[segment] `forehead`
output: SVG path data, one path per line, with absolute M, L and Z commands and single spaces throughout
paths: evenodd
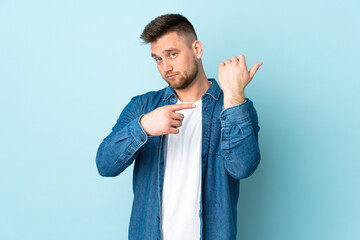
M 156 54 L 158 55 L 160 54 L 167 49 L 173 48 L 182 49 L 186 47 L 185 42 L 185 40 L 183 36 L 178 36 L 180 35 L 176 32 L 171 32 L 164 35 L 155 41 L 151 43 L 151 50 L 152 54 Z

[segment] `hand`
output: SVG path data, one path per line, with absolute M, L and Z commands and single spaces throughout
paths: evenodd
M 240 54 L 238 58 L 234 56 L 231 60 L 227 59 L 224 64 L 224 62 L 220 62 L 219 67 L 219 83 L 223 91 L 224 95 L 224 107 L 225 109 L 229 107 L 237 105 L 245 101 L 244 90 L 247 85 L 252 79 L 258 69 L 263 63 L 259 62 L 253 65 L 249 72 L 247 69 L 246 63 L 244 55 Z
M 147 135 L 156 136 L 167 134 L 175 134 L 179 133 L 179 129 L 176 129 L 182 125 L 182 120 L 184 119 L 184 115 L 180 113 L 174 112 L 185 109 L 190 109 L 196 107 L 196 105 L 192 103 L 181 103 L 183 104 L 168 105 L 158 108 L 149 113 L 142 116 L 140 120 L 140 123 Z

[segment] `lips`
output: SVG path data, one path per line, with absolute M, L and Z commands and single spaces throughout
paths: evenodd
M 170 74 L 172 75 L 167 75 L 167 79 L 172 79 L 178 74 Z

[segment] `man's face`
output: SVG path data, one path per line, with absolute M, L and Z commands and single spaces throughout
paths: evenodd
M 180 36 L 175 32 L 170 32 L 161 37 L 155 41 L 151 43 L 151 53 L 157 64 L 158 69 L 160 73 L 165 80 L 169 85 L 175 89 L 183 89 L 190 85 L 196 77 L 198 73 L 198 63 L 196 60 L 195 54 L 191 47 L 187 46 L 186 40 L 184 36 Z

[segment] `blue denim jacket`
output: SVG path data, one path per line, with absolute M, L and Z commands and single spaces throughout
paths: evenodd
M 239 193 L 239 180 L 250 176 L 255 170 L 259 163 L 260 155 L 258 144 L 258 133 L 259 129 L 257 115 L 252 102 L 248 99 L 243 103 L 223 110 L 223 93 L 215 79 L 209 79 L 212 83 L 207 91 L 202 97 L 202 190 L 200 209 L 201 233 L 201 240 L 236 240 L 237 224 L 237 205 Z M 96 157 L 97 168 L 100 175 L 109 177 L 118 175 L 135 161 L 133 172 L 133 187 L 134 197 L 129 229 L 129 240 L 161 240 L 161 204 L 164 175 L 164 136 L 147 136 L 139 122 L 141 116 L 159 107 L 177 103 L 177 97 L 173 89 L 169 86 L 160 90 L 133 97 L 122 112 L 111 132 L 100 145 Z

